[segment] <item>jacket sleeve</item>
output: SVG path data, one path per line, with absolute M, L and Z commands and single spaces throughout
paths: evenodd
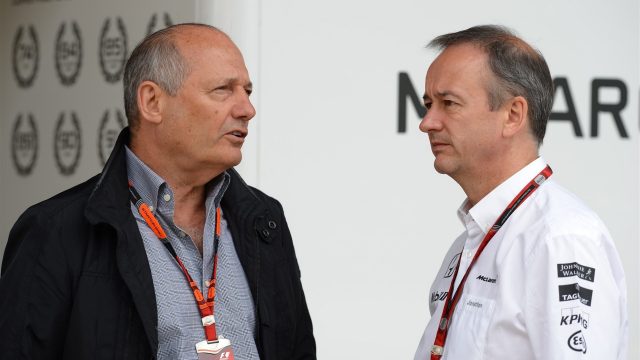
M 61 231 L 59 227 L 53 229 L 44 216 L 36 215 L 28 209 L 20 218 L 11 230 L 2 264 L 2 273 L 0 279 L 0 354 L 6 359 L 61 359 L 71 300 L 71 283 L 68 268 L 67 257 L 64 244 L 56 241 Z
M 542 239 L 527 265 L 525 318 L 527 330 L 536 359 L 626 359 L 627 320 L 626 307 L 626 291 L 624 275 L 618 255 L 607 233 L 597 235 L 593 234 L 565 235 Z
M 301 281 L 301 275 L 289 229 L 285 218 L 283 209 L 280 203 L 276 201 L 282 216 L 283 234 L 290 244 L 291 258 L 294 260 L 290 262 L 291 267 L 289 271 L 293 279 L 292 280 L 296 292 L 297 312 L 295 315 L 296 321 L 295 343 L 293 349 L 291 360 L 316 360 L 316 345 L 313 333 L 312 323 L 306 301 Z

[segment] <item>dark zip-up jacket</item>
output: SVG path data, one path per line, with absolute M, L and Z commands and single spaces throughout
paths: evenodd
M 125 146 L 130 137 L 126 128 L 121 134 L 102 173 L 25 211 L 11 230 L 3 259 L 0 280 L 0 359 L 155 359 L 158 343 L 156 301 L 151 273 L 142 240 L 130 208 L 127 183 Z M 316 359 L 312 326 L 300 280 L 300 273 L 290 233 L 280 204 L 274 199 L 247 185 L 234 170 L 229 170 L 232 180 L 222 202 L 238 256 L 246 274 L 256 308 L 256 344 L 262 360 Z

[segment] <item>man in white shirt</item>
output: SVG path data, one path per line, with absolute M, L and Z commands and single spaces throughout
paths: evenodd
M 553 100 L 553 82 L 545 60 L 539 52 L 504 28 L 496 26 L 478 26 L 466 30 L 437 37 L 428 45 L 443 50 L 429 68 L 426 76 L 424 102 L 427 112 L 419 127 L 428 134 L 436 171 L 451 176 L 468 195 L 457 213 L 466 229 L 455 241 L 448 252 L 430 290 L 430 318 L 415 356 L 415 360 L 526 359 L 625 359 L 627 342 L 626 286 L 621 262 L 608 231 L 597 215 L 575 196 L 554 182 L 551 170 L 539 154 Z

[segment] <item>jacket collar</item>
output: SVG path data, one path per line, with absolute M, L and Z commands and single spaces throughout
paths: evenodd
M 130 205 L 126 164 L 126 151 L 125 146 L 130 140 L 130 132 L 127 126 L 119 135 L 112 152 L 89 198 L 85 211 L 85 215 L 89 222 L 94 225 L 102 223 L 110 225 L 116 232 L 116 260 L 118 269 L 132 296 L 137 311 L 140 316 L 146 334 L 153 353 L 157 352 L 158 341 L 157 328 L 157 307 L 151 272 L 141 236 L 134 218 L 130 210 Z

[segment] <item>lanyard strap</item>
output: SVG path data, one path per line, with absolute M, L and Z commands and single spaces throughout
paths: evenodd
M 221 232 L 221 211 L 220 206 L 216 207 L 216 213 L 214 239 L 214 261 L 212 274 L 206 300 L 197 285 L 190 275 L 188 271 L 171 244 L 167 239 L 167 235 L 147 204 L 143 201 L 130 180 L 129 187 L 130 200 L 143 218 L 148 226 L 167 249 L 174 258 L 181 269 L 191 288 L 202 318 L 202 323 L 204 328 L 207 341 L 214 342 L 218 340 L 216 331 L 214 314 L 215 296 L 216 277 L 218 260 L 217 250 Z
M 458 261 L 446 298 L 435 339 L 431 352 L 431 360 L 439 360 L 443 353 L 452 315 L 461 296 L 470 271 L 485 248 L 497 232 L 506 222 L 513 213 L 542 183 L 552 175 L 551 167 L 547 166 L 543 170 L 530 181 L 511 202 L 498 218 L 481 242 L 454 295 L 452 295 L 458 272 L 460 265 L 460 260 Z

